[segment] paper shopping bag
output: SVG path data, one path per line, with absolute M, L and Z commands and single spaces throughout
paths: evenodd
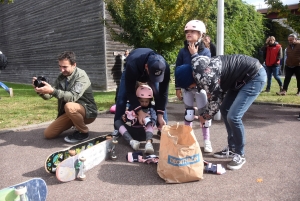
M 157 168 L 157 171 L 160 177 L 166 181 L 166 183 L 180 183 L 201 180 L 203 177 L 203 159 L 201 150 L 197 141 L 194 134 L 193 129 L 189 126 L 176 124 L 178 125 L 167 125 L 163 126 L 161 134 L 160 146 L 159 153 L 159 160 Z

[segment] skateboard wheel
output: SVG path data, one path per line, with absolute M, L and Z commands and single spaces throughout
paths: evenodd
M 71 156 L 72 156 L 76 155 L 76 151 L 74 150 L 68 150 L 68 151 L 70 155 Z
M 112 161 L 113 160 L 117 160 L 117 155 L 116 157 L 115 151 L 111 151 L 110 156 Z
M 82 162 L 86 161 L 86 158 L 85 157 L 81 157 L 79 160 Z
M 79 180 L 84 181 L 86 179 L 86 175 L 82 175 L 78 177 Z
M 15 194 L 20 196 L 21 195 L 25 194 L 27 191 L 27 187 L 26 186 L 22 186 L 15 189 Z

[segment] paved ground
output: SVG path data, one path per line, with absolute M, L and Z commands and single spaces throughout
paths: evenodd
M 107 160 L 88 172 L 86 181 L 74 181 L 66 183 L 59 182 L 56 177 L 44 171 L 44 161 L 48 155 L 60 149 L 68 147 L 68 144 L 64 143 L 63 137 L 71 132 L 71 130 L 64 132 L 59 138 L 52 140 L 43 139 L 43 131 L 47 123 L 28 127 L 9 130 L 0 132 L 0 153 L 1 161 L 0 166 L 1 172 L 0 189 L 36 177 L 42 177 L 46 182 L 49 188 L 48 201 L 62 200 L 66 201 L 73 200 L 212 200 L 216 201 L 231 200 L 259 200 L 263 201 L 270 200 L 289 200 L 293 201 L 300 200 L 300 183 L 299 178 L 300 156 L 300 123 L 296 118 L 300 108 L 274 106 L 266 105 L 253 105 L 243 118 L 246 129 L 246 157 L 247 161 L 242 169 L 234 171 L 229 170 L 223 175 L 204 174 L 204 179 L 200 181 L 181 184 L 166 184 L 157 174 L 155 164 L 130 163 L 126 161 L 125 154 L 131 150 L 124 140 L 120 138 L 117 150 L 118 161 Z M 89 126 L 91 137 L 111 133 L 113 126 L 113 114 L 100 114 L 95 122 Z M 226 136 L 225 127 L 222 121 L 214 121 L 211 130 L 211 139 L 214 150 L 218 151 L 226 146 Z M 169 124 L 181 123 L 183 116 L 183 104 L 170 103 L 168 107 L 169 115 Z M 225 167 L 228 160 L 214 159 L 211 154 L 203 154 L 204 159 L 216 163 L 222 163 Z M 194 122 L 194 131 L 203 150 L 203 142 L 200 128 Z M 159 139 L 155 137 L 154 144 L 157 156 L 159 145 Z

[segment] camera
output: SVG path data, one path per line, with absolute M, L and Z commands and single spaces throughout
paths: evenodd
M 34 85 L 35 87 L 40 88 L 46 86 L 41 82 L 44 81 L 48 83 L 48 79 L 46 77 L 42 76 L 38 76 L 36 80 L 34 81 Z
M 151 118 L 148 116 L 144 118 L 144 126 L 148 126 L 149 123 L 152 123 Z

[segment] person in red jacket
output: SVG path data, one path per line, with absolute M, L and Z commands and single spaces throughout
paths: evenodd
M 264 59 L 266 67 L 267 77 L 267 84 L 265 92 L 270 92 L 272 77 L 272 73 L 278 84 L 280 88 L 280 93 L 282 90 L 282 82 L 280 76 L 279 78 L 280 64 L 280 60 L 282 57 L 282 49 L 281 45 L 277 42 L 275 42 L 275 37 L 273 36 L 269 36 L 266 41 L 266 44 L 264 54 Z

